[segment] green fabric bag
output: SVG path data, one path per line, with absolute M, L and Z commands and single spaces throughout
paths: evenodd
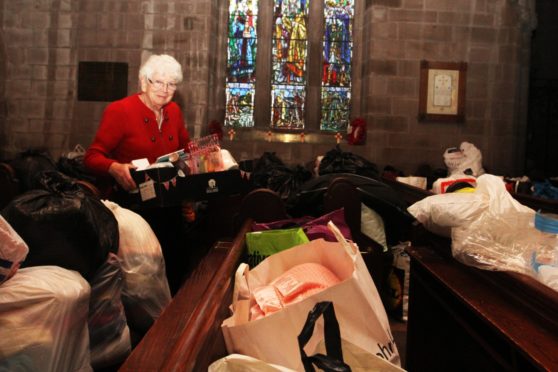
M 246 233 L 246 241 L 248 257 L 248 263 L 250 267 L 254 267 L 265 258 L 273 254 L 295 246 L 309 242 L 308 238 L 301 227 L 296 227 L 294 228 L 269 230 Z

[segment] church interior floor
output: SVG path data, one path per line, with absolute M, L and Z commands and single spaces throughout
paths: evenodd
M 406 346 L 407 326 L 407 322 L 396 319 L 389 317 L 391 331 L 398 349 L 400 355 L 401 361 L 401 367 L 405 369 L 405 356 Z

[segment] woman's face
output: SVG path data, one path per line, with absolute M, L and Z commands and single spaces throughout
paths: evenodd
M 141 82 L 142 91 L 144 92 L 148 103 L 154 109 L 159 110 L 171 101 L 177 88 L 175 80 L 163 75 L 156 73 L 155 72 L 151 78 L 142 77 Z

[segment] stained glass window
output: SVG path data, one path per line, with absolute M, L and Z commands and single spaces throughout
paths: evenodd
M 306 94 L 306 82 L 307 38 L 308 0 L 274 0 L 274 17 L 272 47 L 272 70 L 271 93 L 272 100 L 271 119 L 271 128 L 276 129 L 304 129 L 304 109 Z
M 226 89 L 226 95 L 227 99 L 226 104 L 226 123 L 225 125 L 237 127 L 253 127 L 254 125 L 253 119 L 254 97 L 254 84 L 240 83 L 228 83 Z
M 229 0 L 227 59 L 226 102 L 225 125 L 236 127 L 254 127 L 254 122 L 253 118 L 254 106 L 255 73 L 257 42 L 257 36 L 256 29 L 258 4 L 257 0 Z
M 325 29 L 323 43 L 322 89 L 321 98 L 321 118 L 320 129 L 328 131 L 345 131 L 348 125 L 350 113 L 351 87 L 352 36 L 352 24 L 354 9 L 353 0 L 325 0 L 324 8 Z
M 309 0 L 275 0 L 258 3 L 258 0 L 229 0 L 227 51 L 225 126 L 251 128 L 256 125 L 254 116 L 258 118 L 257 128 L 268 127 L 273 130 L 345 131 L 349 124 L 351 101 L 352 32 L 354 12 L 354 0 L 326 0 L 311 5 L 316 21 L 309 25 Z M 272 14 L 271 25 L 265 25 L 264 33 L 271 38 L 271 49 L 268 54 L 266 47 L 259 51 L 259 64 L 263 63 L 265 76 L 256 77 L 257 27 L 259 5 L 264 14 Z M 312 71 L 311 79 L 321 79 L 320 93 L 311 90 L 312 94 L 307 94 L 308 80 L 309 42 L 321 42 L 322 50 L 312 49 L 311 61 L 319 61 Z M 305 110 L 309 106 L 320 105 L 320 123 L 312 122 L 310 129 L 305 122 Z M 256 104 L 260 105 L 258 115 L 254 115 Z M 318 22 L 321 16 L 325 22 Z M 308 117 L 313 117 L 313 110 Z

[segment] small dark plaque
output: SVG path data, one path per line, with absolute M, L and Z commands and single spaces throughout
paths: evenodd
M 78 77 L 78 101 L 106 101 L 111 102 L 127 96 L 128 72 L 128 64 L 120 62 L 83 62 L 79 62 Z

